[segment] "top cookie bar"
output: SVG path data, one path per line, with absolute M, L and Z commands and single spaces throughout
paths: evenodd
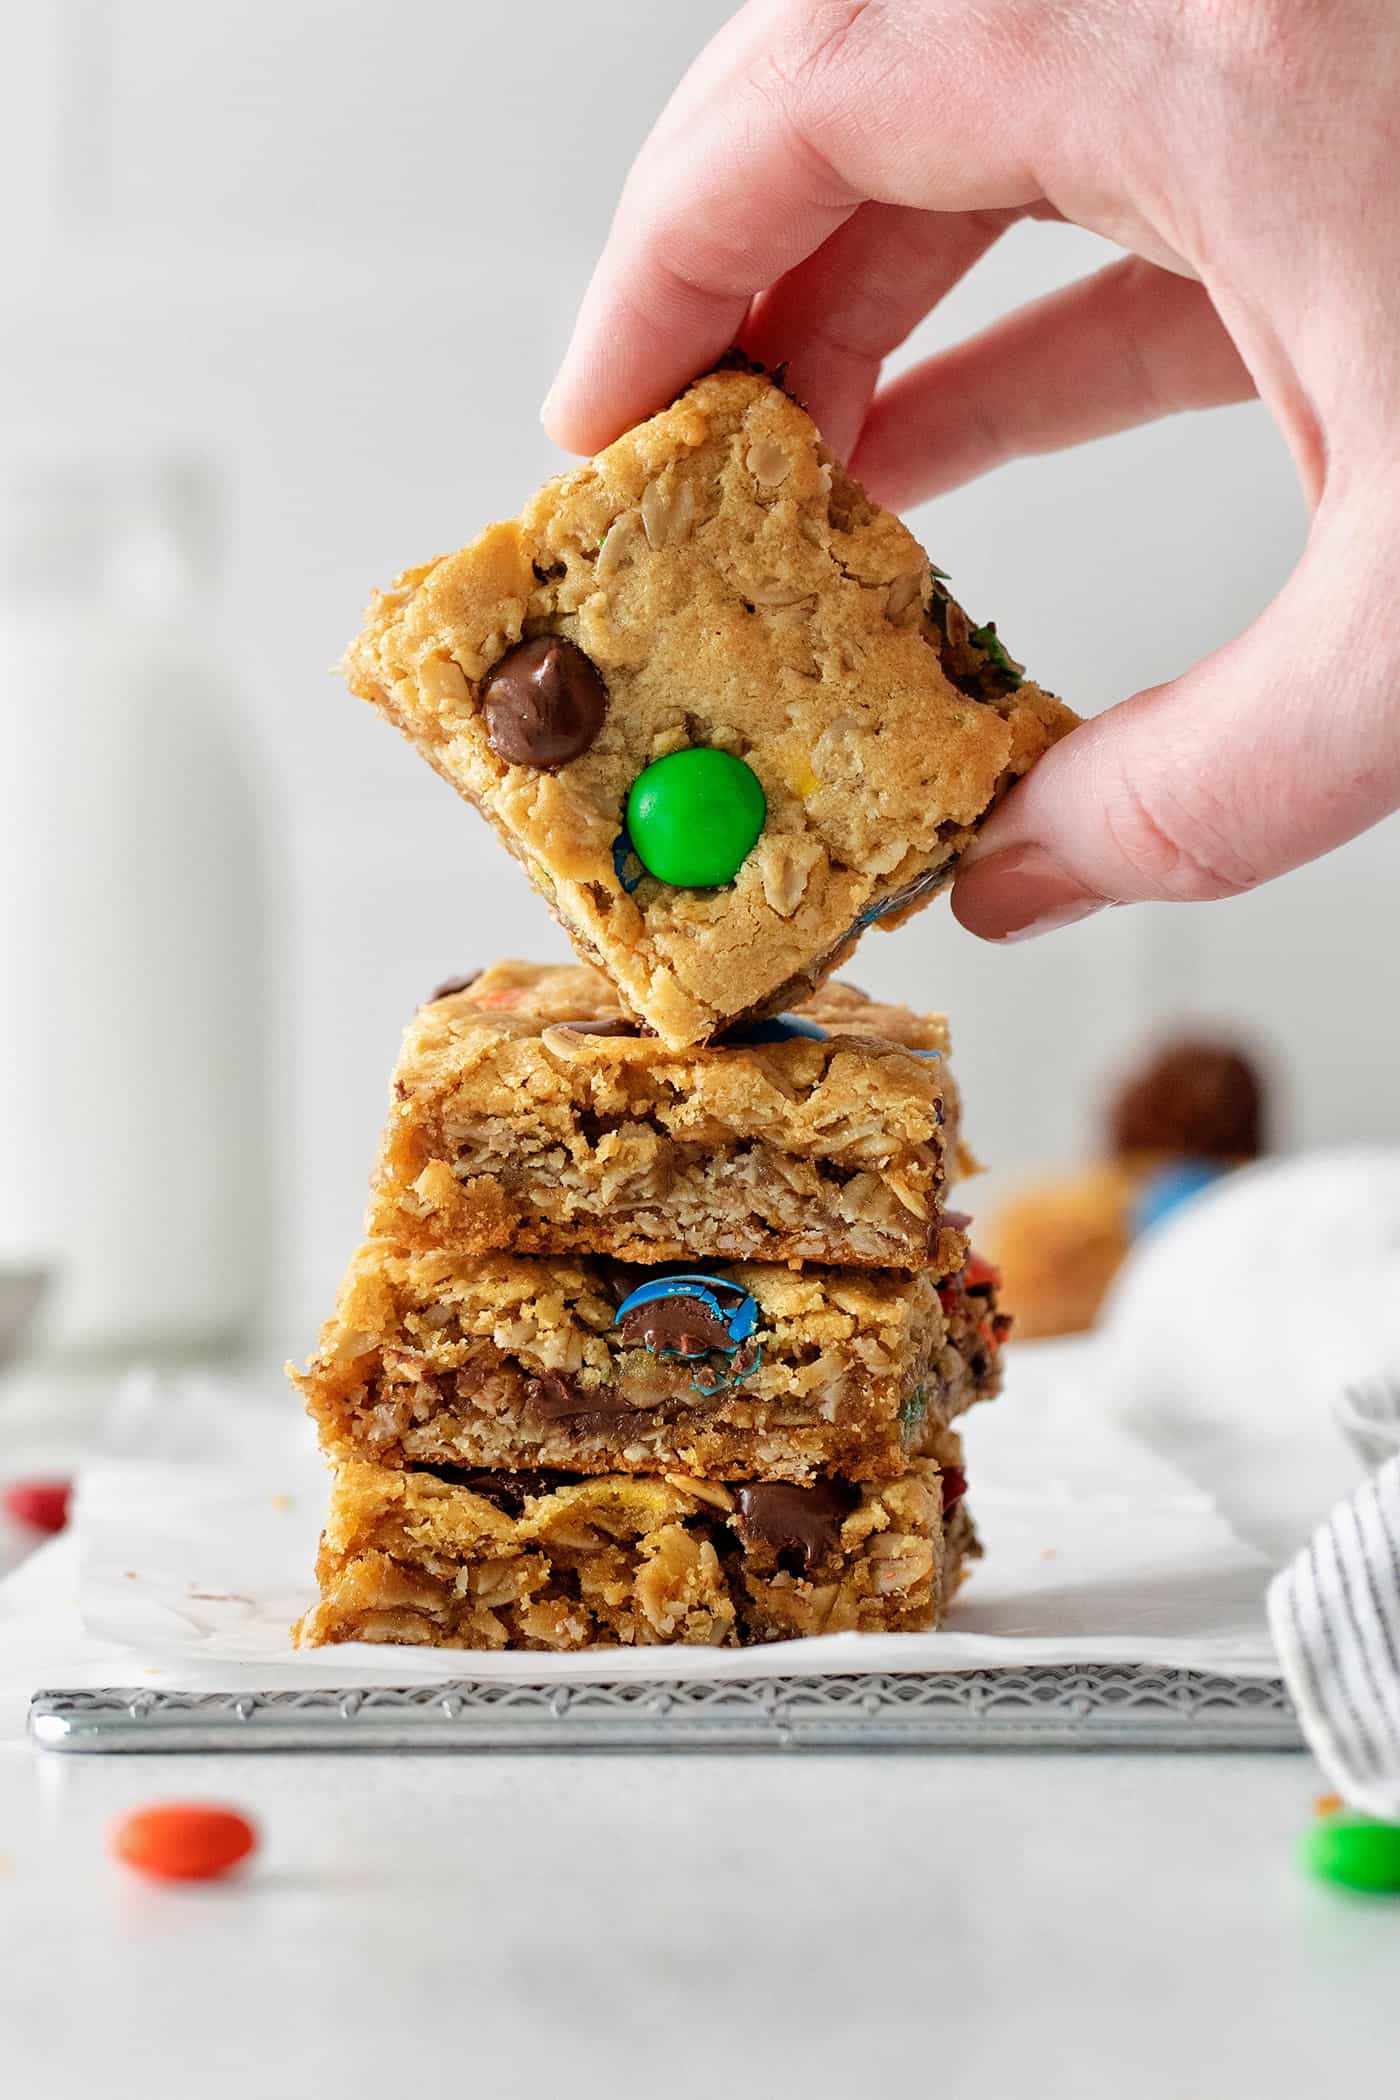
M 809 417 L 765 376 L 727 369 L 702 378 L 675 404 L 535 495 L 518 520 L 489 527 L 470 547 L 406 573 L 374 602 L 346 661 L 350 685 L 400 727 L 433 766 L 492 821 L 585 957 L 605 968 L 631 1011 L 674 1048 L 707 1040 L 738 1019 L 793 1006 L 849 953 L 866 925 L 896 923 L 949 881 L 978 821 L 1076 717 L 1018 673 L 990 628 L 972 629 L 907 528 L 872 503 L 826 452 Z

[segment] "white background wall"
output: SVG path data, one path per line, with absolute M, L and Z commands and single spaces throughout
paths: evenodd
M 190 449 L 220 464 L 233 502 L 220 650 L 234 666 L 279 847 L 273 928 L 283 1014 L 275 1054 L 274 1345 L 302 1347 L 352 1239 L 397 1033 L 415 1003 L 441 975 L 496 953 L 563 954 L 563 944 L 522 877 L 416 757 L 328 674 L 373 582 L 471 535 L 560 465 L 535 418 L 630 154 L 686 60 L 728 11 L 722 0 L 535 0 L 529 8 L 477 0 L 9 0 L 0 14 L 0 234 L 7 260 L 0 328 L 0 439 Z M 1152 1022 L 1189 1013 L 1244 1026 L 1271 1046 L 1285 1079 L 1291 1139 L 1399 1132 L 1400 962 L 1392 922 L 1400 833 L 1394 822 L 1348 850 L 1249 899 L 1187 912 L 1126 912 L 1005 953 L 976 944 L 937 906 L 895 936 L 871 935 L 853 974 L 868 987 L 951 1012 L 976 1143 L 1002 1170 L 1065 1157 L 1090 1131 L 1102 1081 Z M 915 516 L 913 523 L 978 617 L 994 613 L 1014 652 L 1086 712 L 1173 673 L 1252 617 L 1296 557 L 1303 528 L 1288 462 L 1262 412 L 1253 407 L 1194 418 L 1004 472 Z M 1061 228 L 1023 228 L 1001 245 L 918 338 L 916 353 L 1097 263 L 1101 244 Z

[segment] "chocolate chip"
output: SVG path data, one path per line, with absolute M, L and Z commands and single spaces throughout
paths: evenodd
M 570 1020 L 559 1025 L 566 1026 L 575 1032 L 597 1037 L 639 1038 L 639 1030 L 637 1024 L 629 1018 L 622 1016 L 593 1020 Z
M 641 1264 L 632 1264 L 610 1255 L 593 1256 L 592 1266 L 601 1295 L 610 1298 L 615 1308 L 619 1308 L 629 1295 L 656 1272 Z
M 517 645 L 494 666 L 483 683 L 481 696 L 488 740 L 494 752 L 507 763 L 551 771 L 567 765 L 589 749 L 603 724 L 609 696 L 595 664 L 574 644 L 562 636 L 542 635 Z
M 673 1261 L 656 1264 L 633 1263 L 611 1255 L 591 1256 L 591 1268 L 601 1294 L 610 1298 L 618 1309 L 632 1293 L 645 1283 L 691 1272 L 691 1263 L 687 1261 Z
M 434 989 L 425 1003 L 433 1003 L 458 993 L 467 989 L 479 979 L 483 973 L 481 969 L 475 969 L 463 975 L 445 980 Z
M 806 1487 L 786 1482 L 763 1482 L 738 1486 L 735 1491 L 739 1507 L 739 1528 L 747 1540 L 798 1554 L 806 1571 L 811 1572 L 837 1544 L 842 1521 L 859 1503 L 860 1491 L 853 1483 L 839 1479 L 824 1479 Z
M 585 1390 L 571 1373 L 546 1372 L 527 1381 L 526 1394 L 528 1403 L 535 1414 L 547 1421 L 567 1421 L 588 1417 L 613 1418 L 637 1411 L 615 1386 L 607 1385 L 591 1390 Z
M 415 1466 L 409 1470 L 429 1473 L 448 1484 L 465 1488 L 487 1500 L 504 1514 L 517 1517 L 523 1513 L 527 1501 L 551 1493 L 564 1486 L 578 1483 L 584 1476 L 576 1473 L 549 1469 L 521 1469 L 510 1471 L 459 1468 L 450 1466 Z
M 627 1346 L 641 1345 L 652 1353 L 691 1357 L 707 1354 L 710 1350 L 729 1350 L 731 1340 L 724 1322 L 697 1297 L 680 1296 L 653 1300 L 633 1308 L 621 1321 L 622 1340 Z

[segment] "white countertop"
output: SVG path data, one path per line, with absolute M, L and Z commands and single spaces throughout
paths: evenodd
M 1291 1852 L 1318 1782 L 1302 1756 L 1010 1753 L 867 1756 L 341 1756 L 55 1758 L 10 1740 L 0 1746 L 0 2012 L 8 2089 L 58 2100 L 102 2090 L 145 2100 L 405 2092 L 425 2076 L 500 2100 L 720 2092 L 870 2096 L 904 2087 L 976 2100 L 1045 2094 L 1080 2100 L 1267 2100 L 1387 2088 L 1400 2035 L 1400 1903 L 1347 1897 L 1299 1876 Z M 102 1827 L 124 1807 L 169 1794 L 225 1797 L 257 1816 L 266 1841 L 239 1884 L 173 1890 L 140 1883 L 103 1855 Z
M 1300 1753 L 943 1752 L 918 1754 L 57 1756 L 31 1750 L 23 1736 L 23 1682 L 93 1681 L 92 1642 L 71 1635 L 71 1554 L 59 1544 L 27 1564 L 0 1595 L 0 2020 L 7 2090 L 68 2100 L 99 2090 L 146 2100 L 278 2100 L 315 2091 L 368 2100 L 444 2074 L 493 2100 L 591 2100 L 757 2093 L 855 2100 L 904 2087 L 971 2100 L 1315 2100 L 1319 2091 L 1388 2090 L 1400 2041 L 1400 1902 L 1349 1896 L 1303 1878 L 1292 1856 L 1322 1780 Z M 127 1807 L 170 1795 L 226 1799 L 257 1819 L 265 1840 L 248 1873 L 223 1885 L 180 1889 L 144 1884 L 105 1855 L 104 1826 Z
M 1307 1880 L 1293 1861 L 1322 1779 L 1301 1753 L 1031 1752 L 642 1756 L 399 1754 L 63 1757 L 31 1750 L 23 1735 L 25 1694 L 32 1685 L 102 1681 L 73 1609 L 72 1552 L 58 1542 L 0 1590 L 0 2021 L 4 2090 L 41 2099 L 290 2100 L 324 2094 L 367 2100 L 449 2083 L 484 2100 L 712 2100 L 729 2093 L 860 2100 L 906 2091 L 989 2100 L 1291 2100 L 1391 2088 L 1400 2040 L 1400 1901 L 1354 1897 Z M 248 1873 L 224 1885 L 177 1889 L 141 1883 L 105 1855 L 103 1828 L 126 1807 L 169 1795 L 227 1799 L 257 1819 L 265 1840 Z

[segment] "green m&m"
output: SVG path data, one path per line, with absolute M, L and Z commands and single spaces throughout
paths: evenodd
M 731 881 L 760 836 L 766 817 L 766 800 L 758 777 L 744 761 L 717 748 L 691 747 L 668 754 L 647 767 L 633 784 L 626 805 L 626 826 L 637 857 L 650 874 L 673 887 L 717 887 Z
M 1352 1814 L 1328 1816 L 1305 1834 L 1301 1851 L 1304 1864 L 1314 1875 L 1364 1892 L 1400 1894 L 1400 1826 Z

